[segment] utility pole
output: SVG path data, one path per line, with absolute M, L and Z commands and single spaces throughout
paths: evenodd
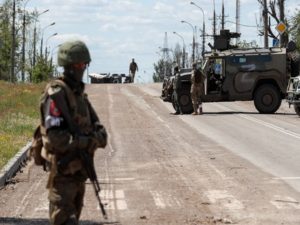
M 167 70 L 169 59 L 170 59 L 169 54 L 168 41 L 167 32 L 165 32 L 164 42 L 162 50 L 163 54 L 164 70 L 164 77 L 167 77 Z
M 240 0 L 236 0 L 236 33 L 240 33 Z M 239 36 L 237 39 L 236 37 L 236 44 L 238 44 L 239 40 Z
M 22 72 L 21 74 L 22 82 L 26 81 L 25 80 L 25 49 L 26 39 L 25 35 L 26 31 L 26 11 L 25 11 L 27 3 L 31 0 L 27 0 L 24 5 L 23 12 L 23 22 L 22 27 L 23 25 L 22 30 Z
M 279 9 L 279 16 L 280 22 L 286 23 L 285 16 L 285 0 L 278 0 L 278 4 L 277 2 Z M 286 32 L 284 32 L 284 33 L 280 35 L 280 45 L 281 47 L 285 47 L 288 43 L 288 36 Z
M 15 82 L 15 48 L 16 42 L 15 25 L 16 9 L 16 7 L 15 0 L 13 2 L 13 13 L 12 30 L 12 38 L 11 55 L 11 69 L 10 80 L 11 82 Z
M 264 47 L 267 48 L 268 48 L 269 44 L 268 43 L 268 13 L 267 4 L 267 0 L 263 0 L 263 13 L 264 29 Z
M 222 0 L 222 14 L 221 18 L 222 16 L 221 22 L 221 26 L 222 28 L 220 29 L 224 30 L 225 28 L 225 15 L 224 4 L 224 0 Z
M 204 57 L 205 47 L 205 17 L 203 9 L 195 3 L 193 2 L 191 2 L 189 3 L 195 6 L 201 10 L 203 16 L 203 20 L 202 33 L 202 57 Z
M 213 9 L 214 7 L 213 12 L 213 37 L 217 36 L 216 35 L 216 19 L 215 4 L 215 0 L 213 0 Z

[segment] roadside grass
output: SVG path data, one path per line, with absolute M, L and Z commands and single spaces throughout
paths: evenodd
M 39 99 L 46 83 L 36 84 L 14 84 L 2 81 L 0 81 L 0 169 L 24 146 L 31 140 L 35 128 L 39 122 Z

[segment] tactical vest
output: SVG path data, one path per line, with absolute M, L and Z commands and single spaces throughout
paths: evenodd
M 40 109 L 43 116 L 43 104 L 45 104 L 48 98 L 54 93 L 56 88 L 62 88 L 67 99 L 68 107 L 71 114 L 70 117 L 72 118 L 73 122 L 77 127 L 82 134 L 87 134 L 93 131 L 93 127 L 91 121 L 90 110 L 86 94 L 76 95 L 74 93 L 70 88 L 64 81 L 58 79 L 52 81 L 46 86 L 45 91 L 41 99 Z M 46 134 L 46 129 L 44 125 L 45 117 L 41 116 L 42 121 L 41 122 L 41 131 L 43 143 L 42 153 L 41 154 L 43 158 L 52 163 L 56 163 L 55 160 L 56 160 L 54 156 L 51 152 L 54 152 Z M 80 160 L 77 159 L 77 161 L 69 165 L 74 167 L 69 169 L 72 173 L 77 170 L 81 168 Z

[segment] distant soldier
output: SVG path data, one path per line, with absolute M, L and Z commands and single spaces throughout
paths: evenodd
M 129 71 L 129 73 L 131 77 L 131 82 L 134 83 L 134 80 L 136 71 L 138 71 L 138 66 L 136 62 L 135 63 L 134 59 L 133 57 L 131 64 L 130 62 Z
M 174 71 L 175 78 L 174 78 L 172 86 L 173 88 L 173 93 L 175 109 L 176 110 L 174 114 L 176 115 L 181 114 L 183 114 L 179 101 L 178 96 L 178 92 L 181 87 L 181 79 L 179 71 L 179 67 L 177 66 L 175 66 Z
M 202 96 L 204 92 L 204 85 L 205 77 L 201 70 L 198 68 L 197 67 L 197 63 L 193 63 L 193 68 L 191 78 L 192 85 L 191 88 L 191 96 L 193 105 L 194 113 L 193 111 L 192 115 L 200 115 L 203 113 L 202 110 Z
M 78 225 L 81 212 L 83 206 L 85 190 L 85 184 L 88 174 L 83 162 L 82 153 L 93 160 L 94 152 L 98 147 L 105 148 L 107 141 L 107 134 L 105 128 L 100 122 L 96 113 L 84 92 L 84 84 L 82 80 L 85 70 L 91 61 L 89 51 L 85 44 L 80 41 L 71 41 L 61 44 L 58 52 L 58 65 L 64 68 L 63 77 L 52 81 L 48 84 L 42 97 L 41 106 L 41 131 L 43 143 L 42 155 L 51 165 L 47 187 L 50 191 L 48 196 L 50 203 L 49 209 L 50 225 Z

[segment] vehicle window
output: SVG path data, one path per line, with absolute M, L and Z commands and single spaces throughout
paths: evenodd
M 259 55 L 258 57 L 258 61 L 263 62 L 267 62 L 271 61 L 271 55 Z
M 232 57 L 232 61 L 231 59 L 232 63 L 238 64 L 242 64 L 247 62 L 247 61 L 246 57 L 236 56 Z

